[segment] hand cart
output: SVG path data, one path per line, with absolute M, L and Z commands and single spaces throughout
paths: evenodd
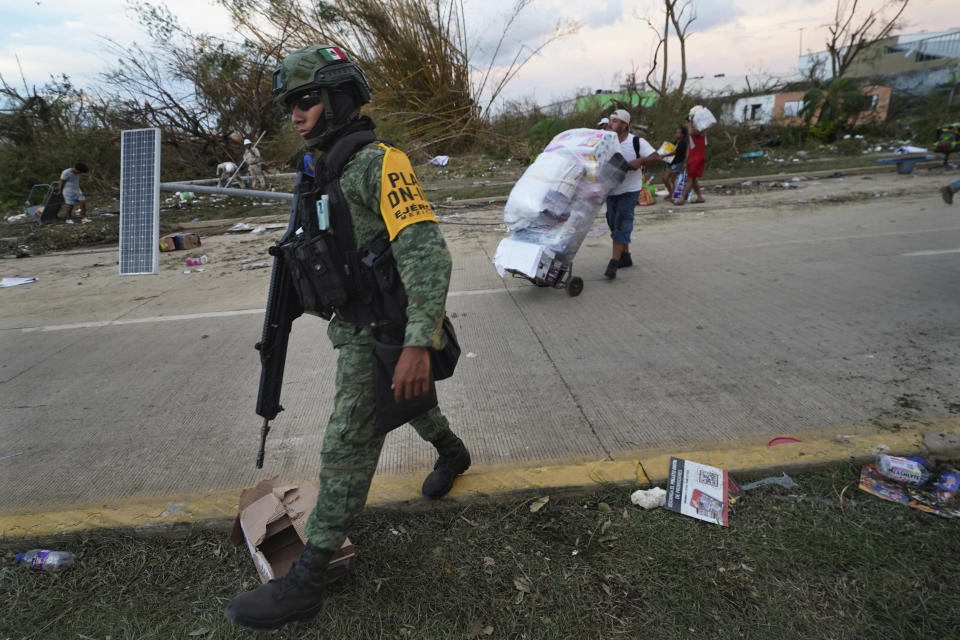
M 520 271 L 507 268 L 505 272 L 510 273 L 513 277 L 524 279 L 539 287 L 550 287 L 560 289 L 566 289 L 567 294 L 571 297 L 577 297 L 583 290 L 583 279 L 572 274 L 572 262 L 565 264 L 556 258 L 553 262 L 559 265 L 555 269 L 552 265 L 544 277 L 532 277 Z

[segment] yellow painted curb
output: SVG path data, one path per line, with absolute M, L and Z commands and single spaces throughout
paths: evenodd
M 797 432 L 791 435 L 802 442 L 767 446 L 773 436 L 759 436 L 734 440 L 704 441 L 672 447 L 618 453 L 615 460 L 546 464 L 538 466 L 507 464 L 473 468 L 457 481 L 447 499 L 467 501 L 480 497 L 575 489 L 603 483 L 626 484 L 663 483 L 667 476 L 670 457 L 680 457 L 723 468 L 732 473 L 755 473 L 803 468 L 849 460 L 862 460 L 884 452 L 899 454 L 926 453 L 923 443 L 924 433 L 945 433 L 960 437 L 960 417 L 898 424 L 894 427 L 865 425 Z M 102 528 L 144 528 L 179 524 L 230 520 L 235 518 L 241 488 L 213 492 L 156 497 L 126 498 L 99 505 L 52 507 L 43 512 L 0 514 L 0 539 L 46 536 Z M 420 490 L 424 475 L 423 471 L 409 474 L 376 476 L 368 498 L 368 506 L 389 506 L 422 501 Z

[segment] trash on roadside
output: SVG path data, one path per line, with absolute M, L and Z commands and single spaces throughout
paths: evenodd
M 787 488 L 793 488 L 799 486 L 796 482 L 791 479 L 785 472 L 780 476 L 774 476 L 765 478 L 752 482 L 740 485 L 740 488 L 745 491 L 761 486 L 768 485 L 778 485 Z
M 41 549 L 33 549 L 28 551 L 16 554 L 14 562 L 28 567 L 35 570 L 51 572 L 56 572 L 71 568 L 76 564 L 76 555 L 70 552 Z
M 205 264 L 209 261 L 208 256 L 204 254 L 200 257 L 193 257 L 184 259 L 187 266 L 197 266 Z
M 932 474 L 926 469 L 922 460 L 918 458 L 908 458 L 886 455 L 879 455 L 876 461 L 876 469 L 883 477 L 913 486 L 921 486 L 929 480 Z
M 893 150 L 893 153 L 901 155 L 908 154 L 913 154 L 926 153 L 929 151 L 927 149 L 910 145 L 903 145 Z
M 711 466 L 687 460 L 671 457 L 665 507 L 678 513 L 724 526 L 728 526 L 729 505 L 743 492 L 725 470 Z
M 445 155 L 438 155 L 428 160 L 427 164 L 431 164 L 440 167 L 444 167 L 448 165 L 450 157 Z
M 1 456 L 0 455 L 0 460 L 3 460 L 16 457 L 22 455 L 22 452 L 16 452 L 14 453 Z
M 318 488 L 314 482 L 297 485 L 276 485 L 273 478 L 261 482 L 255 486 L 244 490 L 239 498 L 239 509 L 230 538 L 233 545 L 238 546 L 245 543 L 254 561 L 258 573 L 263 583 L 286 574 L 299 556 L 306 543 L 305 529 L 307 517 L 316 503 Z M 333 555 L 327 568 L 326 579 L 328 583 L 337 580 L 352 568 L 355 556 L 353 544 L 347 538 L 340 549 Z
M 740 154 L 740 158 L 754 158 L 763 157 L 764 151 L 757 151 L 745 152 Z
M 0 287 L 9 287 L 16 286 L 33 282 L 38 279 L 34 277 L 27 278 L 15 277 L 3 277 L 0 281 Z
M 251 224 L 240 222 L 235 224 L 235 225 L 226 231 L 231 232 L 248 232 L 253 230 L 254 228 Z
M 798 443 L 802 442 L 801 440 L 791 437 L 782 436 L 784 437 L 776 437 L 772 439 L 768 442 L 767 446 L 775 446 L 783 444 Z
M 544 507 L 550 500 L 549 496 L 543 496 L 535 501 L 530 505 L 529 509 L 531 513 L 535 513 Z
M 258 262 L 254 263 L 250 263 L 242 264 L 241 270 L 251 270 L 255 269 L 266 268 L 270 266 L 270 262 Z
M 949 518 L 960 517 L 960 506 L 954 498 L 960 486 L 960 472 L 950 466 L 933 472 L 924 461 L 916 458 L 902 458 L 884 455 L 879 455 L 876 462 L 862 467 L 859 485 L 860 489 L 882 499 L 906 505 L 918 510 Z M 920 478 L 926 478 L 920 485 L 910 484 L 917 482 Z
M 665 506 L 667 491 L 659 487 L 655 487 L 650 489 L 634 491 L 631 495 L 630 499 L 633 504 L 647 510 L 653 509 L 659 507 Z
M 198 233 L 178 233 L 161 237 L 159 241 L 160 251 L 165 252 L 179 250 L 191 249 L 201 246 L 201 241 Z

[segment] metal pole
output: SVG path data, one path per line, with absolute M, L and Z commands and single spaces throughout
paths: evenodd
M 185 183 L 170 182 L 168 183 L 159 183 L 160 190 L 173 192 L 182 191 L 188 191 L 220 195 L 247 197 L 284 200 L 291 201 L 294 197 L 292 193 L 266 191 L 220 187 L 213 187 L 203 186 Z

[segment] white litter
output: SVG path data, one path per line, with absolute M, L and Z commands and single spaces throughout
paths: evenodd
M 0 287 L 9 287 L 16 286 L 33 282 L 37 280 L 37 278 L 3 277 L 0 281 Z
M 637 506 L 641 507 L 647 510 L 665 506 L 666 502 L 666 490 L 659 487 L 655 487 L 647 490 L 637 490 L 631 494 L 631 502 Z
M 445 155 L 439 155 L 430 159 L 427 163 L 440 167 L 444 167 L 448 165 L 450 157 Z

